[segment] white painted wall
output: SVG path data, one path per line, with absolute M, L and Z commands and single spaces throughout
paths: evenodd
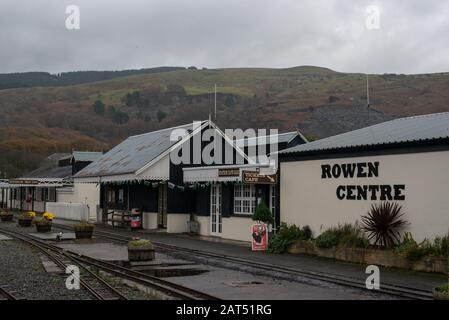
M 208 216 L 196 216 L 196 219 L 199 223 L 199 233 L 200 235 L 209 236 L 210 234 L 210 217 Z
M 95 183 L 81 183 L 76 180 L 72 188 L 65 188 L 57 189 L 57 202 L 64 203 L 71 203 L 84 204 L 88 206 L 89 214 L 89 218 L 92 222 L 97 220 L 97 207 L 100 203 L 100 187 Z
M 88 208 L 86 204 L 68 203 L 57 202 L 53 203 L 48 202 L 47 205 L 47 211 L 55 214 L 56 218 L 72 220 L 81 221 L 88 221 Z
M 190 220 L 190 214 L 167 214 L 167 233 L 183 233 L 188 232 L 190 231 L 186 222 Z
M 251 227 L 255 222 L 249 217 L 232 217 L 228 218 L 222 218 L 222 231 L 221 238 L 226 239 L 245 241 L 251 241 Z
M 362 201 L 338 200 L 336 190 L 339 185 L 405 184 L 405 201 L 398 201 L 403 207 L 405 213 L 404 217 L 410 224 L 405 231 L 411 232 L 415 239 L 421 241 L 426 237 L 431 238 L 440 235 L 447 234 L 449 226 L 449 151 L 381 156 L 289 162 L 281 162 L 281 174 L 280 207 L 281 221 L 301 226 L 309 225 L 316 236 L 327 228 L 348 222 L 353 223 L 368 211 L 372 203 L 377 203 L 381 201 Z M 339 164 L 365 162 L 379 161 L 379 177 L 370 178 L 336 179 L 321 179 L 321 164 Z
M 56 201 L 65 203 L 78 202 L 76 198 L 74 188 L 57 188 L 56 191 Z
M 87 205 L 89 209 L 89 218 L 92 220 L 96 220 L 97 216 L 97 208 L 100 203 L 100 186 L 94 183 L 75 183 L 74 186 L 75 198 L 75 202 L 82 203 Z

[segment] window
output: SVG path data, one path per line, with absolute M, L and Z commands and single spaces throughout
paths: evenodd
M 118 202 L 120 203 L 124 203 L 124 189 L 119 189 L 118 192 Z
M 56 200 L 56 189 L 54 188 L 48 188 L 47 191 L 47 198 L 49 202 L 55 202 Z
M 108 202 L 111 203 L 115 203 L 115 191 L 114 189 L 110 189 L 109 191 L 108 189 Z
M 236 184 L 234 187 L 234 214 L 247 214 L 249 215 L 254 213 L 256 205 L 255 186 L 253 185 Z

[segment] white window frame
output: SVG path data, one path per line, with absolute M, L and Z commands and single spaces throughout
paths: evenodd
M 270 207 L 269 207 L 272 214 L 274 217 L 276 210 L 276 185 L 270 185 L 270 194 L 269 192 L 270 200 Z
M 233 206 L 234 210 L 234 214 L 245 215 L 252 215 L 254 212 L 257 205 L 256 200 L 256 190 L 255 185 L 241 184 L 234 184 L 234 202 Z

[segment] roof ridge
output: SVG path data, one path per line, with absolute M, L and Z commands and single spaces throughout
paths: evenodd
M 247 139 L 250 139 L 261 138 L 274 136 L 278 135 L 276 136 L 291 134 L 297 134 L 297 131 L 292 131 L 288 132 L 275 134 L 266 135 L 262 136 L 248 137 L 235 140 L 235 141 L 239 141 Z
M 399 118 L 390 120 L 390 121 L 394 121 L 405 120 L 419 118 L 432 117 L 447 114 L 449 114 L 449 112 L 441 112 L 437 113 L 433 113 L 429 114 L 417 115 L 412 116 L 404 117 Z
M 175 129 L 188 126 L 192 124 L 190 123 L 186 123 L 188 124 L 178 125 L 180 126 L 170 127 L 166 128 L 148 132 L 136 135 L 129 136 L 126 140 L 130 139 L 147 135 L 157 133 L 168 130 L 173 129 L 171 130 Z M 201 120 L 197 122 L 200 122 L 202 125 L 205 121 L 209 121 L 207 120 Z

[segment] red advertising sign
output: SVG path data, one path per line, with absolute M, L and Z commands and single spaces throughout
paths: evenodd
M 254 224 L 251 229 L 252 235 L 252 250 L 255 251 L 266 251 L 268 247 L 268 234 L 267 225 L 263 224 Z

